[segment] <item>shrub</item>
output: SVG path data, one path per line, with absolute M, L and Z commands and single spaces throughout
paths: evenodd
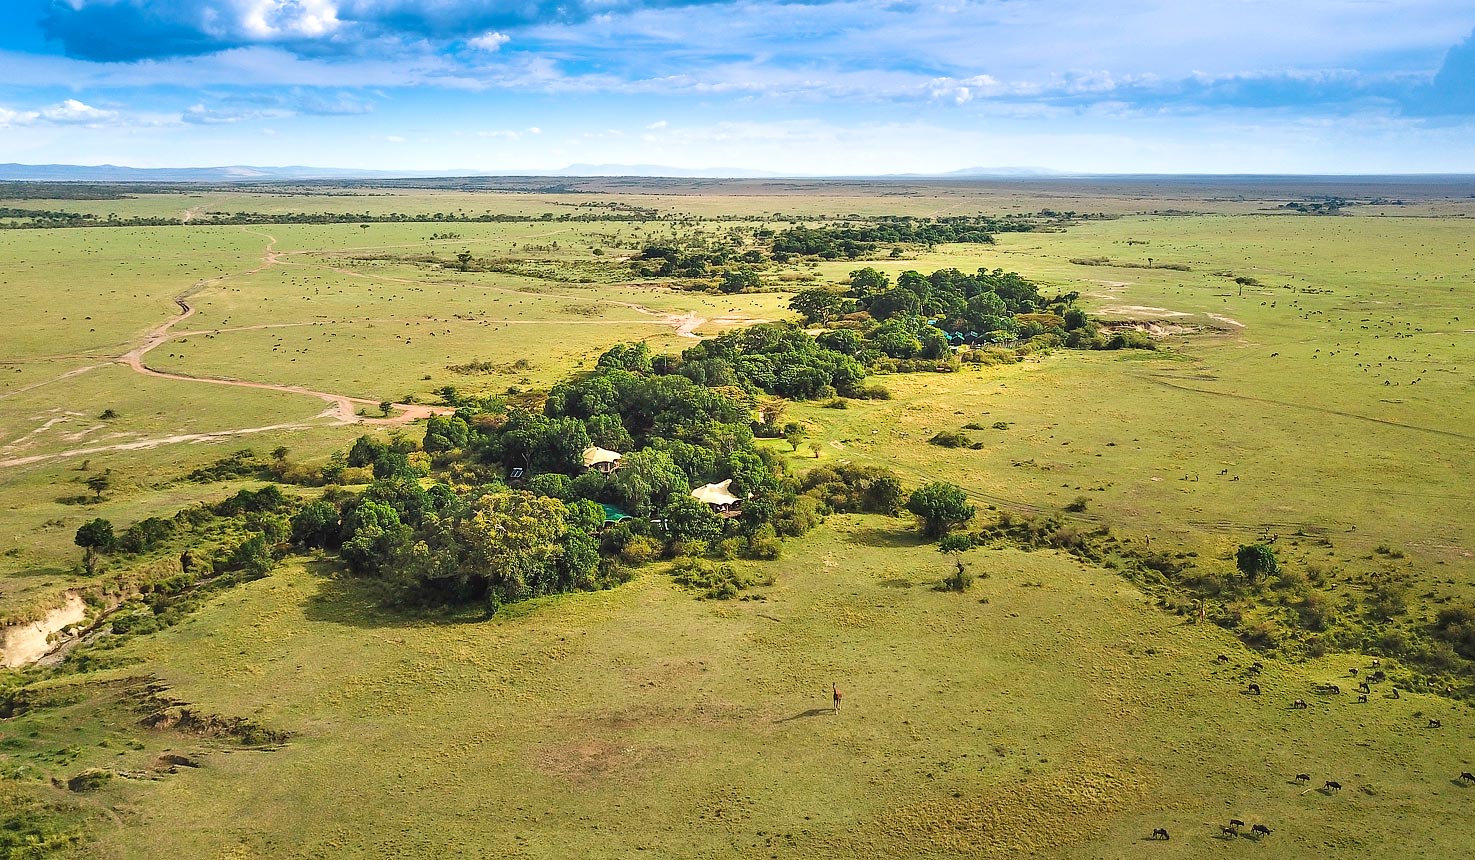
M 965 592 L 971 588 L 975 580 L 975 575 L 960 563 L 954 571 L 943 580 L 942 590 L 960 593 Z
M 958 448 L 981 449 L 984 445 L 975 442 L 965 434 L 957 431 L 940 431 L 927 441 L 932 444 L 947 448 Z
M 701 597 L 711 599 L 729 599 L 737 596 L 743 590 L 755 585 L 771 585 L 773 580 L 771 576 L 758 576 L 730 563 L 717 564 L 701 558 L 683 558 L 677 560 L 672 566 L 672 576 L 677 583 L 687 588 L 701 592 Z

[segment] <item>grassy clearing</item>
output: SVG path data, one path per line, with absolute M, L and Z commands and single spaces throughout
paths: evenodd
M 1311 694 L 1314 683 L 1345 676 L 1347 656 L 1314 667 L 1267 667 L 1261 697 L 1240 695 L 1250 656 L 1218 630 L 1163 615 L 1114 575 L 1049 554 L 975 550 L 964 557 L 987 576 L 966 596 L 935 591 L 948 563 L 885 518 L 838 517 L 775 567 L 779 582 L 757 602 L 698 602 L 655 572 L 617 591 L 545 600 L 492 621 L 416 621 L 379 613 L 350 583 L 298 565 L 222 596 L 185 623 L 123 649 L 138 664 L 101 677 L 124 677 L 146 668 L 199 711 L 240 717 L 295 736 L 270 755 L 202 752 L 202 766 L 150 783 L 119 779 L 87 797 L 94 803 L 131 805 L 137 815 L 101 834 L 111 856 L 416 856 L 504 851 L 527 857 L 584 856 L 769 854 L 779 856 L 1121 856 L 1159 825 L 1172 831 L 1169 856 L 1201 856 L 1230 816 L 1267 823 L 1277 832 L 1256 848 L 1270 857 L 1375 850 L 1395 856 L 1435 856 L 1465 841 L 1447 822 L 1468 799 L 1450 780 L 1468 759 L 1469 715 L 1440 700 L 1411 695 L 1359 705 Z M 60 771 L 106 766 L 114 754 L 88 743 Z M 1348 787 L 1332 797 L 1288 782 L 1302 770 Z M 846 692 L 844 712 L 829 714 L 829 683 Z M 1362 827 L 1369 820 L 1400 820 L 1401 833 Z M 1285 708 L 1295 696 L 1316 700 L 1305 712 Z M 1436 713 L 1444 730 L 1421 728 Z

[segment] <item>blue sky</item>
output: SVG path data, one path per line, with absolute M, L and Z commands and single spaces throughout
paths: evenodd
M 0 161 L 158 166 L 297 165 L 416 170 L 537 170 L 577 163 L 731 167 L 810 175 L 946 171 L 973 166 L 1032 166 L 1081 172 L 1252 172 L 1275 173 L 1475 172 L 1475 7 L 1467 0 L 1117 0 L 741 0 L 5 0 L 0 37 Z

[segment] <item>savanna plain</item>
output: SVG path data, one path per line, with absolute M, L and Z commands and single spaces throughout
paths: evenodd
M 1475 843 L 1475 185 L 1464 179 L 752 182 L 585 179 L 222 186 L 0 185 L 0 291 L 6 298 L 0 371 L 0 857 L 67 857 L 1322 857 L 1449 858 Z M 514 471 L 509 415 L 555 413 L 550 396 L 648 349 L 637 377 L 697 364 L 753 329 L 821 342 L 854 330 L 865 382 L 784 396 L 755 376 L 707 380 L 702 389 L 751 410 L 760 470 L 809 521 L 788 533 L 724 518 L 707 540 L 666 540 L 646 523 L 602 525 L 598 581 L 517 600 L 396 600 L 345 544 L 308 536 L 299 513 L 320 501 L 347 513 L 376 478 L 513 492 L 575 500 L 580 478 L 539 481 L 536 455 Z M 906 316 L 920 345 L 949 323 L 917 276 L 1012 271 L 1044 297 L 987 332 L 966 330 L 925 359 L 875 333 Z M 894 513 L 864 512 L 833 500 L 848 470 L 890 476 L 903 491 Z M 972 509 L 934 529 L 906 509 L 908 494 L 935 484 L 957 488 Z M 86 537 L 100 519 L 117 535 Z

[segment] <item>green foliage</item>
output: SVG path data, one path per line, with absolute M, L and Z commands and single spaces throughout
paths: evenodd
M 252 535 L 238 545 L 233 552 L 229 562 L 231 567 L 242 569 L 254 577 L 266 576 L 272 569 L 276 561 L 271 544 L 266 535 L 258 533 Z
M 718 563 L 696 558 L 682 558 L 673 563 L 671 571 L 673 578 L 679 585 L 700 592 L 701 598 L 714 599 L 730 599 L 736 597 L 743 591 L 754 586 L 764 586 L 773 584 L 772 574 L 756 574 L 732 563 Z
M 959 562 L 953 572 L 943 579 L 941 589 L 947 591 L 962 593 L 968 591 L 973 585 L 975 581 L 975 575 Z
M 341 527 L 339 509 L 330 502 L 319 499 L 306 505 L 291 519 L 291 538 L 293 542 L 304 547 L 326 549 L 334 547 L 338 544 Z
M 1465 659 L 1475 660 L 1475 604 L 1441 609 L 1438 613 L 1433 627 L 1436 637 Z
M 895 516 L 901 511 L 903 490 L 899 479 L 891 470 L 881 467 L 851 464 L 841 464 L 831 467 L 819 467 L 807 472 L 801 483 L 802 492 L 822 502 L 831 510 L 839 512 L 862 513 L 876 513 Z
M 967 500 L 966 495 L 961 488 L 946 482 L 933 482 L 916 489 L 908 499 L 907 509 L 917 516 L 924 535 L 933 538 L 939 538 L 954 528 L 964 525 L 972 518 L 975 509 Z
M 844 300 L 840 294 L 826 288 L 810 288 L 795 294 L 789 303 L 789 308 L 803 316 L 806 325 L 825 325 L 842 311 Z
M 980 449 L 984 447 L 982 443 L 973 441 L 966 433 L 945 430 L 940 431 L 928 440 L 929 444 L 935 445 L 946 448 Z
M 74 543 L 84 549 L 84 562 L 89 576 L 96 572 L 96 558 L 99 551 L 105 552 L 113 547 L 115 540 L 112 524 L 107 519 L 97 518 L 79 527 L 74 537 Z
M 461 416 L 432 416 L 427 419 L 425 436 L 422 445 L 423 449 L 428 452 L 448 451 L 464 448 L 468 443 L 470 436 L 470 429 L 466 421 Z
M 974 547 L 974 540 L 972 536 L 965 533 L 949 533 L 941 537 L 938 544 L 938 551 L 947 554 L 955 554 L 964 552 Z
M 1255 582 L 1263 576 L 1273 576 L 1279 571 L 1279 565 L 1273 549 L 1267 545 L 1258 543 L 1249 545 L 1241 545 L 1236 553 L 1236 565 L 1238 570 L 1250 582 Z
M 726 270 L 720 279 L 719 288 L 721 292 L 730 294 L 755 291 L 762 287 L 761 279 L 756 272 L 748 268 Z
M 118 537 L 117 546 L 122 551 L 132 553 L 143 553 L 155 549 L 170 537 L 175 527 L 173 521 L 155 517 L 148 517 L 131 525 Z
M 669 541 L 687 543 L 696 541 L 711 542 L 720 537 L 724 529 L 724 520 L 706 504 L 688 495 L 675 495 L 659 512 Z

